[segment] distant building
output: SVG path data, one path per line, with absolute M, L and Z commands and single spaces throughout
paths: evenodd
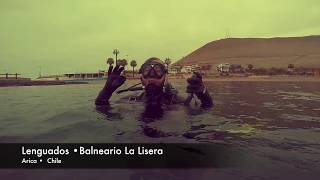
M 102 79 L 106 77 L 106 72 L 104 71 L 100 71 L 98 72 L 76 73 L 69 73 L 58 75 L 51 75 L 43 76 L 36 78 L 39 80 L 59 80 L 66 81 L 83 80 L 97 80 Z
M 173 65 L 169 66 L 169 71 L 168 69 L 169 74 L 176 74 L 181 72 L 182 68 L 182 66 L 178 65 Z
M 204 65 L 200 65 L 199 71 L 204 74 L 207 75 L 205 74 L 210 74 L 210 73 L 212 66 L 211 64 L 202 64 Z
M 104 71 L 98 71 L 100 72 L 86 73 L 72 73 L 64 74 L 65 77 L 72 79 L 74 78 L 75 79 L 92 79 L 101 78 L 105 76 L 106 75 Z
M 200 68 L 198 64 L 194 64 L 196 65 L 191 65 L 183 66 L 181 70 L 181 72 L 186 73 L 191 73 L 195 71 L 198 71 Z
M 221 73 L 229 73 L 230 71 L 230 66 L 232 66 L 228 63 L 225 63 L 217 65 L 217 71 Z
M 313 69 L 313 74 L 316 76 L 320 76 L 320 68 L 317 68 Z
M 239 64 L 231 64 L 229 67 L 229 71 L 232 73 L 240 73 L 244 72 L 244 68 Z
M 223 64 L 219 64 L 217 67 L 218 72 L 223 73 L 242 73 L 244 72 L 244 68 L 241 65 L 237 64 L 221 63 Z

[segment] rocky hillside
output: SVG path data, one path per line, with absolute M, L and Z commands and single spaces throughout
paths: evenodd
M 294 64 L 295 67 L 315 67 L 320 68 L 320 36 L 308 36 L 306 37 L 271 38 L 231 38 L 213 41 L 194 51 L 177 62 L 175 63 L 181 65 L 204 64 L 210 64 L 215 66 L 221 63 L 240 64 L 244 66 L 251 64 L 255 67 L 263 67 L 267 68 L 276 67 L 282 67 L 286 68 L 289 64 Z

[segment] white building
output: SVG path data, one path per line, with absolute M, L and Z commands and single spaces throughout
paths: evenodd
M 181 66 L 177 65 L 173 65 L 169 66 L 169 68 L 168 72 L 171 74 L 176 74 L 181 72 L 182 68 Z
M 224 73 L 228 73 L 230 70 L 230 66 L 232 66 L 228 63 L 225 63 L 217 65 L 217 68 L 218 72 Z
M 191 73 L 195 71 L 199 70 L 199 68 L 200 68 L 198 64 L 194 64 L 196 65 L 191 65 L 183 66 L 181 70 L 181 72 L 186 73 Z

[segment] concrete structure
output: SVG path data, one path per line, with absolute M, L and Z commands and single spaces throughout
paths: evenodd
M 107 75 L 105 73 L 104 71 L 99 71 L 101 72 L 93 73 L 72 73 L 64 74 L 65 77 L 72 79 L 92 79 L 101 78 Z
M 19 79 L 19 76 L 22 74 L 14 73 L 16 74 L 5 73 L 4 74 L 0 74 L 0 79 Z
M 50 75 L 38 77 L 37 80 L 45 80 L 45 81 L 49 80 L 53 80 L 70 81 L 87 80 L 97 80 L 101 79 L 106 78 L 106 72 L 104 71 L 98 71 L 100 72 L 96 72 L 78 73 L 68 73 L 60 75 Z

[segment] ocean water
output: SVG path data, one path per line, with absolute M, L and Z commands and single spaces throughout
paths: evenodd
M 55 142 L 59 143 L 78 142 L 102 143 L 115 142 L 138 142 L 142 143 L 155 142 L 167 142 L 192 143 L 203 142 L 226 145 L 226 148 L 234 148 L 239 150 L 239 156 L 243 156 L 242 160 L 237 167 L 214 169 L 167 169 L 131 170 L 127 169 L 99 170 L 0 170 L 0 176 L 9 179 L 55 179 L 59 178 L 72 179 L 215 179 L 318 179 L 320 175 L 320 82 L 206 82 L 207 87 L 213 96 L 215 104 L 215 108 L 208 110 L 201 110 L 192 101 L 192 106 L 188 108 L 181 105 L 172 105 L 164 108 L 163 118 L 147 122 L 140 119 L 144 109 L 143 102 L 129 102 L 123 97 L 131 93 L 115 94 L 111 100 L 111 109 L 103 113 L 97 110 L 94 104 L 95 97 L 102 87 L 103 82 L 80 85 L 53 86 L 8 87 L 0 88 L 0 142 Z M 184 93 L 186 84 L 182 79 L 171 82 L 179 91 L 182 96 L 188 96 Z M 128 82 L 125 86 L 128 86 L 134 82 Z

